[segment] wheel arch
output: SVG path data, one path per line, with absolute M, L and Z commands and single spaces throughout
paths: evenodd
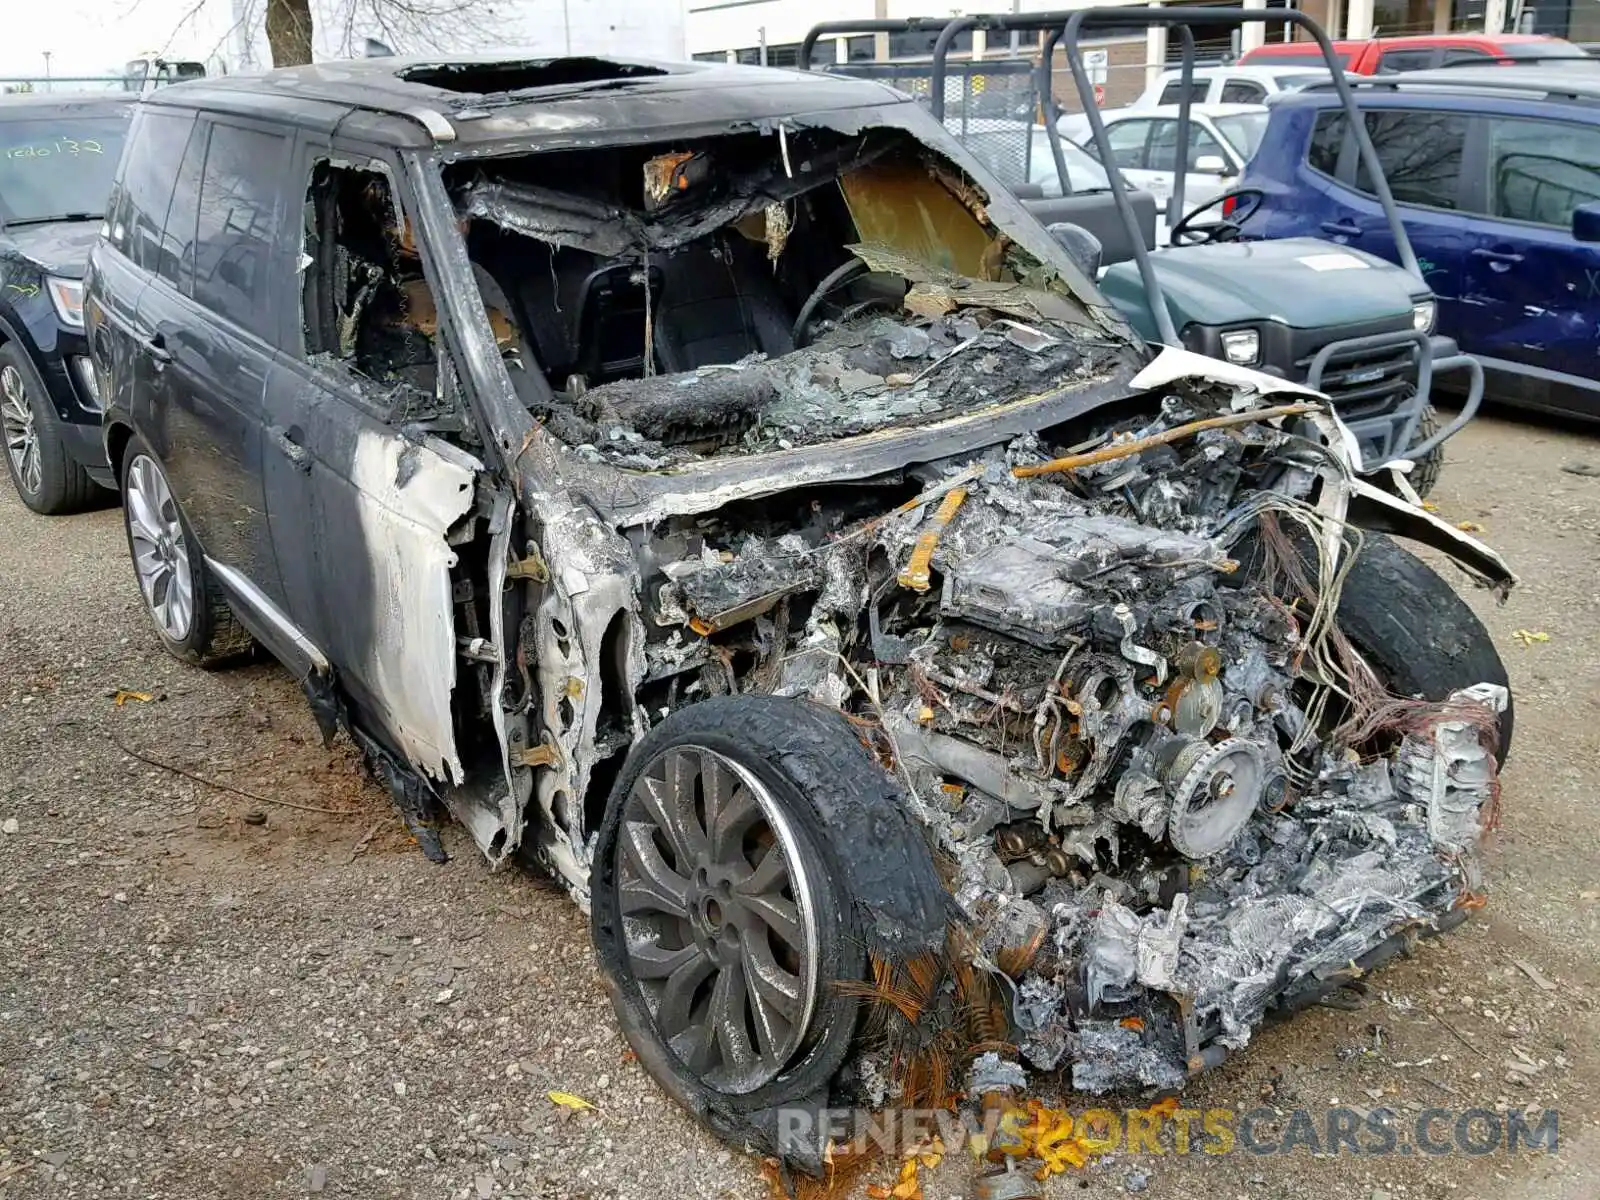
M 119 492 L 120 491 L 125 456 L 133 437 L 133 429 L 127 422 L 120 420 L 111 420 L 104 430 L 104 437 L 106 456 Z

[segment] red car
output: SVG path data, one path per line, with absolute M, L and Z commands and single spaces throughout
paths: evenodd
M 1452 33 L 1371 39 L 1363 41 L 1333 41 L 1333 48 L 1348 73 L 1367 75 L 1384 74 L 1432 68 L 1463 61 L 1496 62 L 1506 64 L 1533 59 L 1556 57 L 1582 59 L 1589 57 L 1580 46 L 1560 38 L 1538 35 L 1495 35 Z M 1292 63 L 1323 64 L 1320 52 L 1313 42 L 1270 43 L 1246 52 L 1239 60 L 1242 64 L 1274 65 Z

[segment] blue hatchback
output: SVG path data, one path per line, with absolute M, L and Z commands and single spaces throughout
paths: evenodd
M 1353 82 L 1373 142 L 1422 270 L 1437 298 L 1437 329 L 1484 363 L 1488 398 L 1600 418 L 1600 64 L 1574 66 L 1472 67 Z M 1335 92 L 1329 88 L 1276 97 L 1265 137 L 1238 186 L 1262 191 L 1262 202 L 1243 227 L 1248 238 L 1318 236 L 1397 260 L 1393 239 Z

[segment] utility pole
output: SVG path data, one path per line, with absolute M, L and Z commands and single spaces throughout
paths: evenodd
M 52 50 L 43 50 L 44 70 L 44 89 L 47 93 L 52 90 L 51 77 L 51 66 Z
M 766 26 L 762 26 L 758 29 L 759 47 L 759 55 L 758 60 L 760 65 L 764 67 L 768 65 L 767 41 Z

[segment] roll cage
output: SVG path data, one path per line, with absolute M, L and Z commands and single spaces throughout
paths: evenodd
M 1187 163 L 1192 131 L 1192 95 L 1197 54 L 1194 31 L 1278 22 L 1304 30 L 1316 47 L 1331 80 L 1317 86 L 1335 90 L 1395 246 L 1400 265 L 1424 290 L 1428 287 L 1350 84 L 1329 36 L 1316 20 L 1297 10 L 1211 6 L 1176 9 L 1124 5 L 1020 14 L 994 13 L 941 18 L 842 20 L 818 23 L 801 40 L 798 68 L 811 71 L 818 40 L 833 35 L 939 31 L 932 53 L 928 102 L 933 117 L 945 123 L 950 51 L 962 35 L 969 32 L 1043 34 L 1034 71 L 1036 104 L 1063 194 L 1072 190 L 1058 127 L 1062 112 L 1053 92 L 1052 67 L 1055 50 L 1061 45 L 1101 164 L 1113 164 L 1114 154 L 1080 45 L 1087 31 L 1129 25 L 1161 26 L 1178 31 L 1181 49 L 1179 102 L 1174 164 Z M 1463 427 L 1477 411 L 1483 395 L 1483 367 L 1473 358 L 1458 351 L 1453 342 L 1416 331 L 1348 339 L 1323 346 L 1309 367 L 1305 385 L 1320 391 L 1324 374 L 1343 355 L 1372 351 L 1389 342 L 1415 347 L 1418 371 L 1417 396 L 1426 400 L 1436 371 L 1466 370 L 1470 377 L 1466 402 L 1458 416 L 1439 431 L 1405 450 L 1403 458 L 1420 458 Z M 1182 349 L 1183 345 L 1129 196 L 1131 190 L 1119 171 L 1107 168 L 1109 190 L 1128 239 L 1161 343 Z M 1175 170 L 1169 212 L 1183 213 L 1185 170 Z M 1422 406 L 1420 402 L 1394 444 L 1406 447 L 1415 433 Z M 862 73 L 862 64 L 850 64 L 850 73 Z

